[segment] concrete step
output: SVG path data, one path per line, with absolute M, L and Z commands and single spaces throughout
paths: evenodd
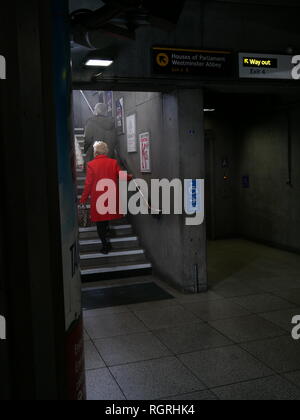
M 86 276 L 89 278 L 83 278 L 84 282 L 88 282 L 96 280 L 91 278 L 96 275 L 106 275 L 104 274 L 110 275 L 117 274 L 118 278 L 120 276 L 120 272 L 127 276 L 129 272 L 129 274 L 135 272 L 139 272 L 142 270 L 147 270 L 152 271 L 152 267 L 151 263 L 147 262 L 142 262 L 138 263 L 129 263 L 123 264 L 104 267 L 91 267 L 87 269 L 82 269 L 81 272 L 82 276 Z M 103 276 L 102 280 L 103 279 L 107 279 L 107 276 Z M 100 279 L 101 281 L 101 276 Z
M 108 254 L 109 255 L 104 255 L 100 253 L 86 253 L 80 255 L 80 265 L 82 270 L 93 268 L 101 268 L 117 266 L 129 263 L 139 264 L 148 262 L 146 259 L 144 250 L 136 248 L 138 249 L 113 251 Z
M 127 225 L 123 224 L 125 225 L 116 225 L 109 227 L 112 232 L 112 233 L 111 237 L 132 236 L 133 234 L 133 229 L 131 225 Z M 95 226 L 94 226 L 90 228 L 81 228 L 79 231 L 81 240 L 90 239 L 97 239 L 97 230 Z
M 127 234 L 126 232 L 126 228 L 124 229 L 115 229 L 116 224 L 110 227 L 111 231 L 109 236 L 111 240 L 111 241 L 122 242 L 126 241 L 129 238 L 130 243 L 133 240 L 130 238 L 134 238 L 138 239 L 136 235 L 133 233 Z M 94 229 L 90 231 L 80 232 L 80 242 L 89 241 L 95 241 L 99 240 L 98 234 L 95 228 L 92 228 Z M 90 237 L 85 238 L 81 236 L 83 235 L 83 236 L 87 235 Z M 132 229 L 131 225 L 129 229 Z
M 137 236 L 122 236 L 124 237 L 110 238 L 110 242 L 114 251 L 127 249 L 139 248 L 139 242 Z M 100 239 L 86 239 L 84 240 L 80 240 L 79 243 L 80 250 L 80 254 L 84 254 L 89 252 L 93 252 L 97 253 L 102 246 Z
M 130 224 L 127 218 L 125 217 L 122 218 L 109 221 L 110 228 L 114 228 L 115 229 L 123 227 L 123 225 L 130 225 Z M 94 223 L 91 227 L 85 228 L 80 228 L 80 232 L 84 232 L 88 230 L 88 231 L 92 231 L 96 232 L 96 227 Z

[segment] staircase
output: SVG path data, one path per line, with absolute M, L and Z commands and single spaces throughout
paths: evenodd
M 132 225 L 126 219 L 110 222 L 111 233 L 110 238 L 112 249 L 109 255 L 104 255 L 100 253 L 101 245 L 95 226 L 79 229 L 79 236 L 80 262 L 82 279 L 83 283 L 94 282 L 111 279 L 122 278 L 144 275 L 148 275 L 152 273 L 152 265 L 147 259 L 145 252 L 140 246 L 138 237 L 134 234 Z M 82 196 L 85 180 L 85 174 L 82 168 L 77 168 L 77 180 L 78 196 Z M 75 136 L 82 152 L 84 148 L 84 129 L 76 129 Z

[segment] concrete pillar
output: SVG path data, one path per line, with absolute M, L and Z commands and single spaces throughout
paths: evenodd
M 202 90 L 193 89 L 189 90 L 177 90 L 178 110 L 179 154 L 180 155 L 179 168 L 180 177 L 182 180 L 187 179 L 205 179 L 205 157 L 203 103 L 203 95 Z M 205 224 L 198 226 L 186 226 L 184 220 L 181 221 L 182 255 L 183 260 L 182 281 L 182 286 L 185 291 L 195 292 L 202 292 L 207 290 L 206 238 L 206 233 Z
M 126 135 L 119 137 L 119 152 L 121 157 L 126 160 L 129 168 L 135 176 L 141 177 L 150 184 L 152 179 L 166 179 L 170 181 L 177 179 L 204 179 L 204 149 L 203 96 L 201 90 L 178 90 L 161 94 L 153 93 L 123 93 L 115 94 L 124 98 L 126 116 L 133 113 L 137 114 L 137 133 L 149 131 L 151 135 L 151 146 L 152 170 L 151 174 L 141 174 L 139 153 L 133 154 L 127 154 Z M 207 290 L 206 267 L 206 239 L 204 226 L 186 226 L 186 215 L 163 215 L 159 220 L 148 215 L 144 216 L 140 215 L 130 218 L 143 248 L 147 251 L 147 255 L 152 263 L 156 274 L 171 285 L 182 291 L 191 292 L 199 292 Z

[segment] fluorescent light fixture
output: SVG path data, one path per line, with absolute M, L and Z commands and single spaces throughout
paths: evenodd
M 112 65 L 113 63 L 113 61 L 112 60 L 104 59 L 88 59 L 85 64 L 86 66 L 97 67 L 108 67 Z
M 217 110 L 213 108 L 211 109 L 204 109 L 204 112 L 214 112 Z

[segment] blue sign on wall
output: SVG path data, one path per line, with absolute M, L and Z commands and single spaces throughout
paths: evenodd
M 246 189 L 250 188 L 250 177 L 248 175 L 244 175 L 246 176 L 243 176 L 242 180 L 243 188 L 247 188 Z
M 194 179 L 196 180 L 189 180 L 189 181 L 186 185 L 187 190 L 186 193 L 186 209 L 187 213 L 192 214 L 199 213 L 201 210 L 201 186 L 199 180 Z

